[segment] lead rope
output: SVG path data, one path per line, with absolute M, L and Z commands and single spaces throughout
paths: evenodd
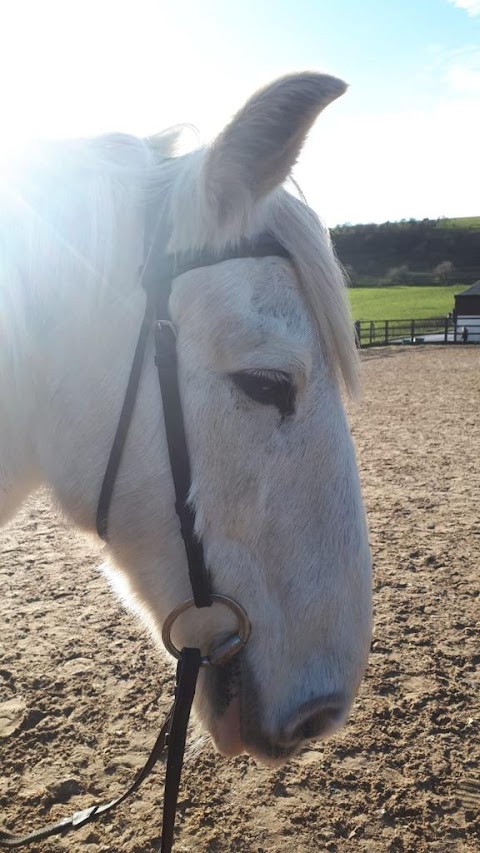
M 0 828 L 0 847 L 7 849 L 15 849 L 57 835 L 64 835 L 79 829 L 110 813 L 138 790 L 167 748 L 167 765 L 165 781 L 162 835 L 160 853 L 170 853 L 172 847 L 176 808 L 185 747 L 187 726 L 195 692 L 196 683 L 201 662 L 201 657 L 198 649 L 183 648 L 177 667 L 177 680 L 174 703 L 165 720 L 152 750 L 144 766 L 126 791 L 119 797 L 107 803 L 93 805 L 57 822 L 46 826 L 38 830 L 21 836 Z

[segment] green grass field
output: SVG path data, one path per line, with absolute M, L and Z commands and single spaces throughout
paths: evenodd
M 454 295 L 466 289 L 466 285 L 451 285 L 447 286 L 396 286 L 381 288 L 351 288 L 349 292 L 353 315 L 355 320 L 381 320 L 420 319 L 447 315 L 454 309 Z
M 453 218 L 439 219 L 437 227 L 454 228 L 480 229 L 480 215 L 475 217 L 467 217 Z

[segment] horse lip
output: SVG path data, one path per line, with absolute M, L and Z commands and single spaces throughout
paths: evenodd
M 238 755 L 244 752 L 245 747 L 241 730 L 240 709 L 240 703 L 238 695 L 228 705 L 223 714 L 218 716 L 213 720 L 211 728 L 211 733 L 217 748 L 224 756 L 230 757 Z

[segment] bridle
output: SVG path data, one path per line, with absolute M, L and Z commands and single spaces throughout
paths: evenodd
M 105 804 L 94 805 L 56 823 L 20 837 L 0 828 L 0 848 L 13 849 L 58 834 L 64 835 L 89 823 L 110 812 L 137 790 L 166 750 L 167 758 L 164 792 L 163 821 L 160 853 L 171 853 L 175 816 L 189 718 L 200 667 L 223 665 L 244 647 L 250 635 L 250 621 L 242 606 L 229 597 L 213 592 L 202 543 L 195 535 L 195 514 L 188 499 L 191 485 L 190 466 L 178 378 L 175 330 L 169 318 L 168 304 L 174 279 L 186 272 L 235 259 L 272 257 L 289 258 L 289 253 L 273 236 L 265 233 L 251 240 L 243 240 L 221 254 L 209 251 L 171 255 L 158 235 L 158 220 L 147 214 L 145 262 L 142 271 L 142 283 L 146 293 L 146 307 L 132 363 L 124 399 L 98 501 L 96 523 L 98 535 L 108 542 L 109 512 L 126 439 L 134 410 L 147 342 L 153 329 L 155 349 L 155 358 L 162 400 L 169 459 L 175 491 L 175 506 L 187 559 L 192 597 L 176 606 L 166 618 L 162 631 L 162 640 L 168 651 L 178 660 L 174 702 L 164 722 L 147 762 L 128 789 L 119 797 Z M 207 608 L 219 604 L 229 609 L 237 619 L 237 630 L 202 656 L 200 648 L 175 648 L 171 636 L 173 626 L 179 615 L 192 608 Z

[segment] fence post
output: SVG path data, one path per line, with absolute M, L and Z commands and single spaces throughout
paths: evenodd
M 444 342 L 447 343 L 448 341 L 448 337 L 449 323 L 448 316 L 445 320 L 444 337 Z
M 385 322 L 385 343 L 388 344 L 389 330 L 389 322 L 387 319 Z
M 373 321 L 370 321 L 370 344 L 372 344 L 372 340 L 374 335 L 374 325 Z
M 361 322 L 357 320 L 354 324 L 358 347 L 361 347 Z
M 415 321 L 413 318 L 411 321 L 411 343 L 413 343 L 415 335 Z

